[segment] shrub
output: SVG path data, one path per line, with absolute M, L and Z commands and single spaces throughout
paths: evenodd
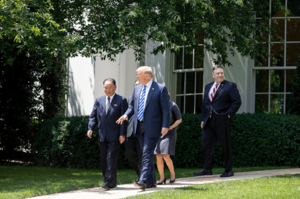
M 251 114 L 236 114 L 231 130 L 231 134 L 233 151 L 233 167 L 268 166 L 300 166 L 300 116 L 288 115 Z M 95 132 L 91 140 L 86 136 L 88 120 L 88 115 L 81 117 L 55 118 L 44 121 L 39 132 L 35 136 L 33 147 L 35 163 L 39 165 L 61 167 L 86 168 L 100 168 L 99 150 Z M 201 140 L 200 115 L 188 114 L 182 114 L 183 120 L 177 132 L 176 155 L 172 157 L 175 168 L 201 168 L 203 164 L 201 149 Z M 214 155 L 214 167 L 224 167 L 224 162 L 220 145 L 217 144 Z M 124 144 L 122 144 L 119 156 L 118 169 L 131 168 L 124 152 Z

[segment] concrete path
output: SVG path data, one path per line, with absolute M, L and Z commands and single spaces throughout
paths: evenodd
M 300 168 L 296 168 L 292 169 L 270 170 L 260 171 L 256 171 L 235 173 L 234 177 L 224 178 L 220 178 L 220 175 L 215 175 L 209 176 L 182 178 L 176 179 L 176 182 L 173 184 L 169 184 L 167 180 L 167 185 L 160 185 L 156 188 L 147 189 L 143 191 L 133 186 L 133 184 L 125 184 L 119 185 L 114 189 L 106 191 L 100 187 L 93 188 L 74 191 L 54 194 L 48 195 L 43 196 L 33 197 L 33 199 L 113 199 L 124 198 L 130 196 L 154 192 L 155 191 L 159 191 L 167 189 L 187 187 L 192 185 L 224 181 L 234 180 L 249 179 L 272 176 L 288 174 L 300 174 Z

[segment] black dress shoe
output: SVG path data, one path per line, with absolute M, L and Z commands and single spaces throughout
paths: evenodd
M 213 175 L 212 171 L 210 170 L 202 169 L 201 171 L 193 173 L 194 175 L 198 176 L 209 175 Z
M 143 190 L 145 190 L 146 186 L 146 183 L 143 181 L 137 181 L 139 182 L 135 182 L 134 185 L 134 186 L 139 188 Z
M 156 188 L 158 186 L 156 184 L 153 184 L 146 186 L 146 188 Z
M 102 188 L 106 189 L 104 190 L 109 190 L 109 187 L 107 183 L 104 183 L 102 186 Z
M 222 175 L 221 173 L 220 177 L 229 177 L 234 176 L 234 174 L 232 170 L 228 171 L 225 171 Z

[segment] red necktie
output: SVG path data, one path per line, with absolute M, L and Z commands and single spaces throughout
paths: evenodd
M 218 84 L 216 84 L 215 87 L 214 87 L 210 97 L 210 101 L 211 103 L 215 95 L 216 91 L 218 87 Z

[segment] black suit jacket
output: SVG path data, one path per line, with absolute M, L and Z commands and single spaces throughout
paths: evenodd
M 96 99 L 92 112 L 89 118 L 89 122 L 88 127 L 89 130 L 93 130 L 95 127 L 97 123 L 98 125 L 98 138 L 100 142 L 104 142 L 106 138 L 107 142 L 114 142 L 119 141 L 119 136 L 121 135 L 125 135 L 126 137 L 127 129 L 127 121 L 123 122 L 123 125 L 119 125 L 115 122 L 124 114 L 128 107 L 127 99 L 119 95 L 115 94 L 111 103 L 111 107 L 106 114 L 106 95 Z
M 220 85 L 211 103 L 208 96 L 209 92 L 214 83 L 213 81 L 205 86 L 204 99 L 202 106 L 201 121 L 203 121 L 205 126 L 210 115 L 210 111 L 212 110 L 214 115 L 215 114 L 222 120 L 221 123 L 227 120 L 229 115 L 231 120 L 233 120 L 233 117 L 241 106 L 241 98 L 239 92 L 235 83 L 224 80 Z

